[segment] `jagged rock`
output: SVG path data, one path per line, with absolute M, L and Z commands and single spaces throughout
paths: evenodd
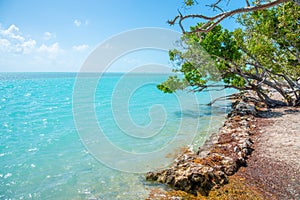
M 231 113 L 232 116 L 238 116 L 251 115 L 255 116 L 257 114 L 256 111 L 255 106 L 244 102 L 239 102 L 239 103 L 235 105 L 234 109 Z
M 160 176 L 159 172 L 147 172 L 146 176 L 146 180 L 149 181 L 157 181 L 158 177 Z
M 224 166 L 224 170 L 223 170 L 225 174 L 229 176 L 234 174 L 238 169 L 238 166 L 236 162 L 232 158 L 226 157 L 222 162 L 222 163 Z
M 249 146 L 247 147 L 251 147 L 253 143 L 254 142 L 250 139 L 252 138 L 247 138 L 245 141 L 245 143 Z
M 240 148 L 237 146 L 234 147 L 234 152 L 237 153 L 240 151 Z
M 251 154 L 252 153 L 252 149 L 248 148 L 243 148 L 242 151 L 246 156 Z
M 210 137 L 210 140 L 206 141 L 203 147 L 200 147 L 197 153 L 187 152 L 177 158 L 172 166 L 167 169 L 155 172 L 148 172 L 146 175 L 146 179 L 150 181 L 156 181 L 170 185 L 173 189 L 182 190 L 194 194 L 199 193 L 206 196 L 212 188 L 220 187 L 228 182 L 228 176 L 232 175 L 242 166 L 247 166 L 246 160 L 253 150 L 252 147 L 253 142 L 250 137 L 251 133 L 253 117 L 252 115 L 256 115 L 255 107 L 244 102 L 238 102 L 234 104 L 232 112 L 229 114 L 227 119 L 217 135 L 215 134 Z

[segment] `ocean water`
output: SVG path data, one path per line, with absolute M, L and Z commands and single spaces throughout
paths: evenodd
M 0 73 L 0 199 L 145 199 L 152 188 L 161 186 L 145 181 L 142 168 L 133 168 L 143 162 L 136 154 L 147 154 L 167 147 L 174 139 L 184 119 L 184 132 L 192 137 L 192 143 L 195 148 L 203 143 L 209 134 L 215 131 L 221 126 L 228 108 L 229 102 L 217 103 L 214 107 L 205 106 L 211 99 L 223 95 L 223 92 L 205 93 L 199 93 L 190 98 L 179 99 L 180 95 L 186 97 L 191 94 L 181 93 L 175 94 L 165 94 L 156 89 L 156 84 L 165 80 L 168 75 L 160 74 L 138 74 L 127 77 L 126 82 L 122 82 L 123 74 L 104 74 L 100 78 L 87 75 L 85 79 L 85 88 L 76 87 L 76 73 Z M 90 133 L 96 128 L 90 125 L 89 116 L 94 116 L 107 140 L 116 147 L 131 155 L 129 165 L 122 157 L 120 153 L 107 149 L 103 150 L 99 147 L 99 155 L 92 155 L 87 144 L 83 142 L 86 136 L 82 134 L 81 128 Z M 94 89 L 93 101 L 89 103 L 84 95 L 74 96 L 74 89 L 86 91 L 89 81 L 94 82 L 97 78 L 97 85 Z M 101 160 L 102 154 L 108 154 L 113 163 Z M 180 136 L 178 147 L 186 147 L 184 140 L 185 136 Z M 90 104 L 93 108 L 95 113 L 90 113 L 84 105 Z M 156 157 L 149 158 L 153 164 Z M 135 83 L 138 87 L 132 87 L 130 83 Z M 174 159 L 176 155 L 172 155 L 167 158 Z M 75 115 L 80 115 L 76 122 Z M 181 107 L 184 103 L 188 107 Z M 131 169 L 136 170 L 135 174 Z

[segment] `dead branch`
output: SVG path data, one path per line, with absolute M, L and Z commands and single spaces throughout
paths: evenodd
M 196 14 L 182 15 L 179 11 L 179 15 L 178 15 L 172 20 L 167 21 L 170 25 L 174 25 L 177 21 L 183 33 L 207 32 L 208 32 L 222 21 L 227 18 L 237 14 L 251 12 L 265 9 L 276 6 L 277 5 L 286 2 L 291 1 L 293 0 L 278 0 L 270 1 L 266 3 L 262 4 L 263 3 L 256 4 L 258 5 L 251 6 L 248 0 L 246 0 L 246 6 L 242 8 L 238 8 L 227 12 L 222 12 L 216 15 L 212 16 L 207 16 L 200 14 Z M 206 20 L 206 21 L 201 27 L 196 29 L 192 31 L 187 31 L 184 29 L 183 22 L 184 21 L 189 18 L 195 19 L 196 18 Z M 222 1 L 218 0 L 213 4 L 210 6 L 219 10 L 218 4 Z

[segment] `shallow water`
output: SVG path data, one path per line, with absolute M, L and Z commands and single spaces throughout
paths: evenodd
M 86 100 L 84 95 L 74 98 L 74 86 L 76 79 L 76 74 L 70 73 L 0 73 L 0 199 L 144 199 L 153 185 L 145 181 L 142 173 L 128 173 L 113 169 L 109 164 L 99 161 L 89 153 L 83 144 L 80 132 L 74 121 L 74 104 L 82 105 L 79 110 L 85 111 Z M 228 102 L 211 107 L 201 105 L 211 100 L 211 95 L 217 97 L 224 93 L 204 93 L 196 95 L 197 102 L 188 98 L 178 100 L 178 96 L 188 96 L 184 93 L 172 94 L 164 94 L 156 89 L 156 84 L 166 79 L 167 75 L 136 75 L 126 80 L 132 83 L 136 83 L 139 87 L 131 91 L 126 90 L 131 87 L 128 82 L 119 89 L 115 87 L 120 83 L 122 74 L 105 74 L 100 79 L 95 90 L 95 97 L 92 103 L 95 111 L 97 121 L 106 138 L 113 144 L 125 152 L 137 154 L 152 152 L 166 147 L 175 138 L 182 121 L 185 120 L 191 127 L 187 126 L 182 130 L 189 134 L 193 134 L 197 123 L 196 134 L 192 141 L 195 146 L 202 144 L 209 133 L 215 131 L 223 122 Z M 108 150 L 102 154 L 107 153 L 121 163 L 120 155 Z M 139 130 L 146 130 L 135 133 L 140 135 L 129 135 L 133 125 Z M 144 160 L 130 160 L 133 166 Z M 87 118 L 85 130 L 92 129 Z M 179 146 L 185 147 L 183 135 Z M 87 83 L 96 77 L 86 76 Z M 182 109 L 181 104 L 186 104 L 189 106 Z M 160 119 L 165 119 L 162 125 Z

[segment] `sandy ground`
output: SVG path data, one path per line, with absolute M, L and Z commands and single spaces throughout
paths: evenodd
M 262 113 L 260 118 L 257 118 L 257 130 L 254 136 L 254 150 L 251 156 L 247 162 L 248 166 L 239 171 L 237 174 L 243 177 L 247 180 L 249 185 L 254 186 L 264 194 L 264 199 L 300 199 L 300 108 L 294 108 L 285 107 L 273 109 L 271 112 Z
M 275 116 L 269 120 L 272 124 L 261 128 L 261 132 L 263 133 L 259 139 L 258 137 L 258 144 L 259 142 L 258 151 L 264 152 L 263 157 L 266 157 L 280 161 L 295 167 L 300 172 L 300 109 L 290 108 L 292 109 L 283 108 L 274 110 L 270 114 Z

